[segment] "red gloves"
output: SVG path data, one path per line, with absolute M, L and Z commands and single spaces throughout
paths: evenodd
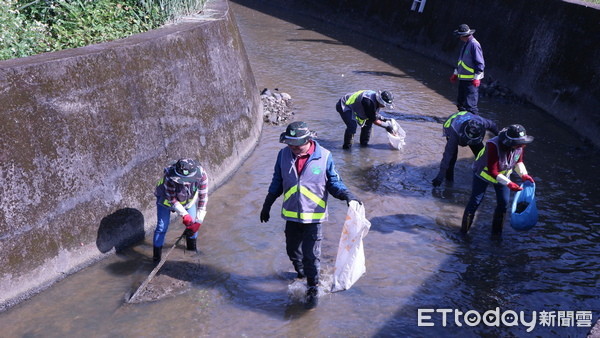
M 531 183 L 535 183 L 534 179 L 529 175 L 527 174 L 525 174 L 521 176 L 521 179 L 524 181 L 530 181 Z
M 480 85 L 480 80 L 476 79 L 475 79 L 471 81 L 473 82 L 472 83 L 474 87 L 479 87 Z
M 507 185 L 508 188 L 512 191 L 519 191 L 523 190 L 520 186 L 513 182 L 509 182 Z
M 201 227 L 201 223 L 195 222 L 187 226 L 186 227 L 187 230 L 191 230 L 194 233 L 196 233 L 199 229 Z
M 183 221 L 182 221 L 183 223 L 186 227 L 190 226 L 193 222 L 193 221 L 192 217 L 188 214 L 184 216 L 183 217 Z
M 452 74 L 450 78 L 450 82 L 452 83 L 456 83 L 458 78 L 457 74 Z

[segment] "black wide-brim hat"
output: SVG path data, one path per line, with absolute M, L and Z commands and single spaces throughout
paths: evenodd
M 474 29 L 470 29 L 470 27 L 466 24 L 462 24 L 460 25 L 459 25 L 458 29 L 454 30 L 453 34 L 456 36 L 468 36 L 474 34 L 476 30 Z
M 199 166 L 194 160 L 190 159 L 181 159 L 177 161 L 177 162 L 165 169 L 165 174 L 172 182 L 178 183 L 193 182 L 199 180 L 202 176 L 202 171 Z
M 535 137 L 528 135 L 525 129 L 522 125 L 518 124 L 514 124 L 507 127 L 500 131 L 499 136 L 500 141 L 505 145 L 510 146 L 526 145 L 533 142 L 534 138 Z

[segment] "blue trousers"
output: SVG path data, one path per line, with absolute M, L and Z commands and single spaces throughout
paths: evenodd
M 459 111 L 468 111 L 474 114 L 478 114 L 478 106 L 477 108 L 479 94 L 478 93 L 478 88 L 473 85 L 471 80 L 459 80 L 458 92 L 457 101 L 457 107 Z
M 474 214 L 483 200 L 487 186 L 491 183 L 483 179 L 476 175 L 473 175 L 472 192 L 469 201 L 465 210 L 466 213 Z M 510 196 L 510 191 L 508 187 L 498 183 L 496 184 L 492 184 L 496 193 L 497 205 L 496 203 L 495 213 L 505 213 L 507 209 Z
M 170 222 L 171 214 L 170 208 L 160 203 L 160 198 L 157 198 L 157 224 L 154 232 L 153 241 L 153 247 L 162 247 L 164 243 L 165 236 L 168 230 Z M 197 207 L 195 204 L 187 210 L 190 215 L 195 221 Z M 197 232 L 190 238 L 197 238 L 198 234 Z
M 322 228 L 321 223 L 315 223 L 307 224 L 290 221 L 287 221 L 285 229 L 286 241 L 286 250 L 289 258 L 292 262 L 295 268 L 303 267 L 307 280 L 308 287 L 318 285 L 319 281 L 320 258 L 321 252 Z

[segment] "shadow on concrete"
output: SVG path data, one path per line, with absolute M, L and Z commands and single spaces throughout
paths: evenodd
M 126 208 L 118 210 L 102 219 L 97 233 L 96 246 L 101 253 L 106 253 L 114 247 L 117 254 L 121 253 L 127 247 L 144 240 L 145 233 L 144 230 L 144 216 L 139 210 L 131 208 Z
M 300 41 L 307 42 L 314 42 L 328 44 L 337 45 L 341 45 L 344 43 L 335 40 L 317 39 L 287 39 L 287 41 L 296 42 Z
M 357 74 L 363 74 L 377 76 L 397 77 L 400 78 L 412 78 L 412 76 L 400 74 L 392 73 L 394 72 L 378 71 L 357 70 L 356 71 L 352 71 L 352 73 Z

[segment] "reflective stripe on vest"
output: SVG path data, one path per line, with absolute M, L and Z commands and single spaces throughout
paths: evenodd
M 460 79 L 474 79 L 474 73 L 475 73 L 474 69 L 468 66 L 461 60 L 458 61 L 458 65 L 459 69 L 461 67 L 469 73 L 470 74 L 461 74 L 460 70 L 459 72 L 458 77 Z
M 315 194 L 303 186 L 301 186 L 300 189 L 300 193 L 308 198 L 314 202 L 321 207 L 324 208 L 326 207 L 326 202 Z M 292 195 L 297 192 L 298 188 L 298 184 L 288 189 L 288 190 L 284 195 L 284 201 L 285 201 Z
M 366 124 L 367 119 L 362 119 L 358 116 L 356 112 L 355 111 L 354 116 L 356 121 L 359 126 L 362 127 Z
M 365 90 L 362 90 L 358 91 L 353 94 L 347 99 L 345 103 L 346 105 L 350 105 L 354 103 L 359 96 L 364 92 L 365 92 Z
M 192 198 L 187 199 L 184 201 L 180 201 L 180 202 L 185 209 L 189 209 L 197 199 L 199 195 L 198 194 L 198 190 L 196 190 Z M 172 207 L 172 204 L 165 198 L 161 204 L 162 204 L 167 207 Z M 156 186 L 161 186 L 164 182 L 164 177 L 157 182 Z
M 282 209 L 282 215 L 286 217 L 296 218 L 298 219 L 316 222 L 318 222 L 325 217 L 325 213 L 300 213 L 292 211 L 289 211 L 285 209 Z
M 300 175 L 296 172 L 295 163 L 295 159 L 289 147 L 282 149 L 281 159 L 280 163 L 284 189 L 282 208 L 281 213 L 284 219 L 291 221 L 303 223 L 315 223 L 327 220 L 327 200 L 328 194 L 326 188 L 326 167 L 330 152 L 316 144 L 315 151 L 309 158 L 304 167 Z
M 347 105 L 353 105 L 356 101 L 366 90 L 361 90 L 354 93 L 346 100 L 344 104 Z M 367 118 L 363 119 L 359 117 L 358 113 L 354 108 L 353 111 L 354 117 L 360 127 L 364 126 L 367 120 Z
M 468 113 L 467 111 L 461 111 L 459 112 L 454 114 L 448 118 L 444 124 L 444 128 L 449 128 L 453 121 L 456 117 L 464 115 Z
M 483 169 L 478 173 L 476 171 L 476 174 L 485 180 L 490 182 L 497 185 L 498 181 L 490 175 L 488 169 L 487 165 L 484 165 Z M 476 165 L 480 159 L 485 153 L 487 147 L 484 147 L 478 154 L 474 161 L 474 165 Z M 499 146 L 497 142 L 497 137 L 495 137 L 487 142 L 491 142 L 496 145 L 498 153 L 498 157 L 505 155 L 499 150 Z M 504 170 L 499 171 L 499 174 L 503 174 L 504 176 L 509 177 L 513 171 L 512 167 Z M 519 155 L 520 157 L 520 152 Z

